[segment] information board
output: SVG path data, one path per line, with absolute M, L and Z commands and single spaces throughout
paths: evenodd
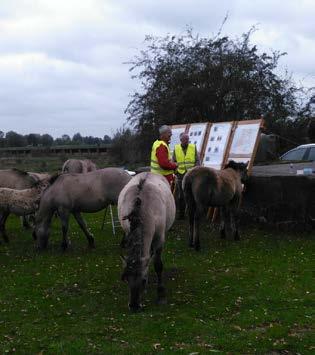
M 175 125 L 171 126 L 172 134 L 171 141 L 169 145 L 169 147 L 172 155 L 174 150 L 175 144 L 179 144 L 180 142 L 180 134 L 185 132 L 186 130 L 187 125 L 185 124 L 183 125 Z
M 207 127 L 208 123 L 199 123 L 195 124 L 195 123 L 189 126 L 188 134 L 190 143 L 192 143 L 196 145 L 198 153 L 200 154 L 202 149 L 205 137 Z
M 231 132 L 231 127 L 232 129 L 233 122 L 221 122 L 212 124 L 209 134 L 207 138 L 206 146 L 203 160 L 202 165 L 216 169 L 220 170 L 224 162 L 226 150 Z
M 254 120 L 250 121 L 242 121 L 238 122 L 238 123 L 233 136 L 231 145 L 228 156 L 228 160 L 233 160 L 237 162 L 248 162 L 252 163 L 254 156 L 256 152 L 258 141 L 258 137 L 261 125 L 262 120 Z

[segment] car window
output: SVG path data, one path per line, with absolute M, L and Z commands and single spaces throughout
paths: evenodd
M 313 161 L 315 161 L 315 147 L 311 147 L 313 148 L 310 148 L 309 157 L 308 155 L 308 160 Z
M 294 150 L 290 152 L 289 152 L 282 157 L 282 160 L 302 160 L 303 156 L 306 151 L 307 148 L 299 148 Z

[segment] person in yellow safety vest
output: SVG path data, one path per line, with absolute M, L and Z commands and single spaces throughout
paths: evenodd
M 153 143 L 151 153 L 151 172 L 163 175 L 168 181 L 171 187 L 174 180 L 174 173 L 177 168 L 177 164 L 171 161 L 171 155 L 169 147 L 170 139 L 172 135 L 171 129 L 168 125 L 163 125 L 159 130 L 160 138 Z
M 178 206 L 179 214 L 179 219 L 183 219 L 185 214 L 185 203 L 184 194 L 182 188 L 182 184 L 183 178 L 187 171 L 195 166 L 200 165 L 200 161 L 196 146 L 197 145 L 189 143 L 189 136 L 185 133 L 181 133 L 180 138 L 180 144 L 176 144 L 173 154 L 173 161 L 177 162 L 178 166 L 176 176 L 177 176 L 176 191 L 176 198 Z

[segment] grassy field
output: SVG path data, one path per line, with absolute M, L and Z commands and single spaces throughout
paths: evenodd
M 102 213 L 86 215 L 87 221 L 96 237 L 96 250 L 88 250 L 85 238 L 72 219 L 70 230 L 73 248 L 64 254 L 60 247 L 61 239 L 58 221 L 54 221 L 49 250 L 40 254 L 34 251 L 31 232 L 21 230 L 17 217 L 10 217 L 8 225 L 11 241 L 9 245 L 0 244 L 0 353 L 37 354 L 133 354 L 175 353 L 194 354 L 212 353 L 225 354 L 314 354 L 315 348 L 313 342 L 314 280 L 312 280 L 314 243 L 310 234 L 279 234 L 251 228 L 242 231 L 243 239 L 239 242 L 230 242 L 219 240 L 218 233 L 205 226 L 203 230 L 201 252 L 197 253 L 186 246 L 186 222 L 177 222 L 168 236 L 163 256 L 168 297 L 168 305 L 162 306 L 155 305 L 155 273 L 151 269 L 149 286 L 144 301 L 145 307 L 142 313 L 130 314 L 127 307 L 127 285 L 120 281 L 121 269 L 119 241 L 121 236 L 113 236 L 109 225 L 104 231 L 100 231 Z

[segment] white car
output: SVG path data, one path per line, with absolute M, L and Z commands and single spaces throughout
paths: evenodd
M 280 160 L 289 161 L 315 161 L 315 143 L 310 143 L 312 144 L 307 144 L 301 145 L 287 152 L 280 157 Z

